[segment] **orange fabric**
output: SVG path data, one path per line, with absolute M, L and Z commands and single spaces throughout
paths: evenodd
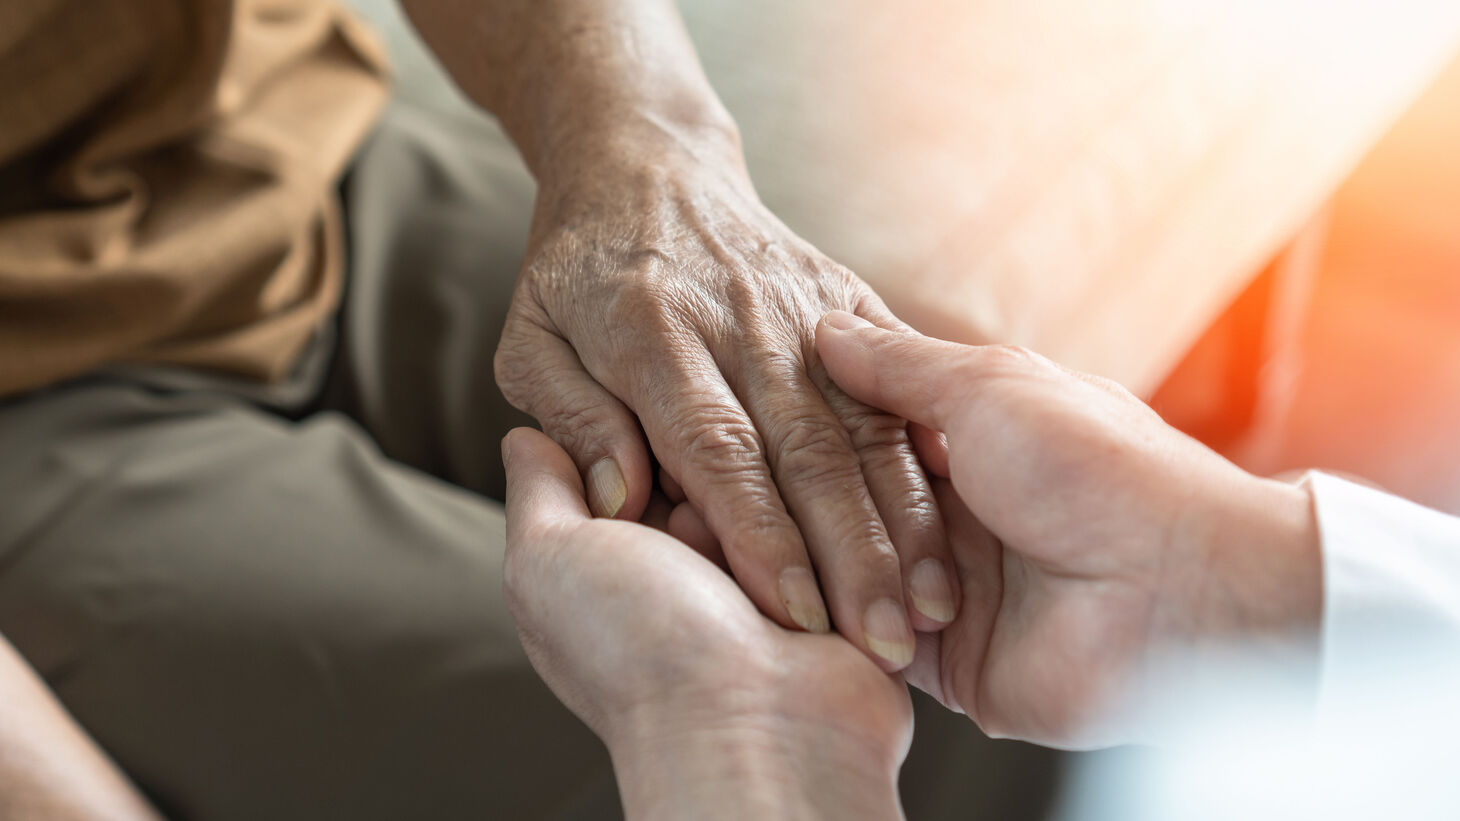
M 1248 294 L 1199 342 L 1152 401 L 1170 421 L 1200 437 L 1245 468 L 1262 474 L 1314 467 L 1360 476 L 1399 494 L 1449 512 L 1460 511 L 1460 289 L 1460 107 L 1460 54 L 1456 54 L 1435 82 L 1379 142 L 1334 195 L 1326 217 L 1311 299 L 1292 334 L 1295 352 L 1276 352 L 1297 361 L 1287 380 L 1268 378 L 1273 360 L 1234 361 L 1233 353 L 1253 340 L 1242 338 L 1241 313 Z M 1257 414 L 1230 414 L 1244 408 L 1220 393 L 1224 384 L 1243 378 L 1259 390 Z
M 117 361 L 169 363 L 219 369 L 267 380 L 282 376 L 338 300 L 344 268 L 336 182 L 386 100 L 385 55 L 370 33 L 330 0 L 6 0 L 0 7 L 0 395 L 34 388 Z

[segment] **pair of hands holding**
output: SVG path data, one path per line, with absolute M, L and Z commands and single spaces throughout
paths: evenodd
M 841 797 L 856 783 L 890 788 L 908 736 L 909 706 L 895 670 L 993 732 L 1062 744 L 1094 743 L 1089 717 L 1135 677 L 1153 641 L 1262 628 L 1288 605 L 1316 619 L 1317 562 L 1308 497 L 1299 489 L 1254 479 L 1173 431 L 1121 389 L 1007 348 L 963 348 L 913 336 L 862 281 L 789 231 L 755 196 L 732 121 L 705 78 L 671 0 L 602 3 L 595 0 L 405 0 L 412 21 L 466 94 L 499 117 L 540 185 L 525 264 L 495 361 L 497 380 L 511 403 L 537 417 L 547 436 L 519 430 L 504 443 L 509 470 L 508 594 L 532 660 L 559 695 L 607 740 L 623 773 L 683 773 L 706 747 L 718 753 L 709 772 L 640 791 L 625 779 L 625 799 L 674 796 L 676 784 L 711 784 L 723 772 L 730 806 L 742 805 L 750 782 L 790 790 L 819 776 L 835 777 Z M 656 477 L 674 507 L 652 502 Z M 870 795 L 845 816 L 878 806 Z M 1305 549 L 1265 549 L 1307 538 Z M 647 516 L 668 533 L 636 524 Z
M 1130 733 L 1107 709 L 1138 692 L 1152 655 L 1162 646 L 1238 640 L 1315 627 L 1320 612 L 1320 561 L 1310 499 L 1304 489 L 1251 476 L 1164 424 L 1156 414 L 1114 383 L 1069 372 L 1036 355 L 1003 346 L 967 347 L 873 326 L 849 313 L 832 312 L 816 328 L 818 354 L 831 378 L 847 396 L 896 418 L 909 419 L 940 510 L 963 604 L 942 632 L 921 632 L 905 678 L 992 733 L 1061 746 L 1089 746 L 1127 740 Z M 895 795 L 895 775 L 910 737 L 910 709 L 902 686 L 841 637 L 793 632 L 775 622 L 716 564 L 671 536 L 642 525 L 592 518 L 576 465 L 543 434 L 519 429 L 503 443 L 509 473 L 507 591 L 529 655 L 555 692 L 605 739 L 613 753 L 630 811 L 663 806 L 693 782 L 702 803 L 717 787 L 711 766 L 700 779 L 690 771 L 712 749 L 728 796 L 748 801 L 761 782 L 782 808 L 804 801 L 846 800 L 851 816 L 877 815 Z M 751 761 L 738 772 L 727 761 Z

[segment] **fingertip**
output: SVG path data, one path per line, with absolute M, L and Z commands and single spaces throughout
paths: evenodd
M 909 624 L 904 607 L 901 603 L 891 598 L 882 598 L 870 605 L 863 615 L 864 640 L 875 659 L 886 672 L 898 672 L 913 662 L 916 649 L 916 638 Z
M 510 532 L 519 527 L 539 524 L 549 519 L 564 516 L 586 516 L 588 512 L 577 470 L 571 458 L 558 444 L 541 432 L 528 428 L 517 428 L 509 432 L 501 444 L 507 473 L 507 518 Z
M 825 633 L 832 629 L 828 603 L 823 597 L 817 577 L 811 566 L 805 542 L 793 519 L 782 509 L 772 519 L 747 528 L 731 526 L 721 530 L 711 527 L 711 532 L 723 535 L 721 546 L 730 573 L 740 584 L 764 615 L 786 629 Z M 713 522 L 713 517 L 706 516 L 707 526 Z M 721 516 L 727 511 L 720 507 Z
M 795 626 L 808 633 L 825 633 L 830 631 L 830 618 L 815 575 L 809 567 L 793 566 L 783 570 L 778 576 L 778 592 L 786 612 Z
M 515 470 L 520 473 L 543 461 L 552 459 L 551 453 L 542 449 L 545 445 L 561 453 L 561 449 L 552 440 L 541 432 L 529 427 L 517 427 L 508 431 L 501 441 L 501 451 L 504 465 L 509 475 Z
M 816 352 L 832 381 L 845 392 L 865 401 L 869 397 L 878 393 L 878 362 L 874 359 L 872 348 L 880 334 L 890 333 L 853 314 L 843 311 L 833 311 L 822 317 L 815 330 Z
M 865 404 L 904 418 L 936 427 L 945 427 L 942 417 L 948 413 L 947 399 L 963 394 L 962 368 L 973 349 L 954 343 L 929 338 L 918 334 L 886 330 L 866 323 L 845 331 L 834 327 L 833 322 L 847 322 L 842 318 L 829 315 L 817 328 L 818 353 L 828 374 L 841 390 Z
M 580 464 L 585 464 L 582 474 L 590 509 L 595 517 L 639 522 L 647 509 L 653 488 L 652 473 L 647 451 L 640 439 L 636 441 L 625 436 L 614 436 L 606 449 L 585 448 L 585 452 L 579 454 Z
M 874 327 L 871 322 L 850 312 L 839 310 L 834 310 L 829 312 L 822 317 L 821 324 L 835 331 L 847 331 Z

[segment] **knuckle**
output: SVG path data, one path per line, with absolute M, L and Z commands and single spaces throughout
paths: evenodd
M 544 430 L 562 447 L 571 454 L 580 455 L 590 442 L 601 440 L 602 436 L 595 433 L 601 424 L 600 409 L 587 397 L 575 397 L 570 394 L 567 400 L 550 409 L 538 411 L 537 417 Z
M 660 292 L 639 284 L 632 284 L 619 289 L 609 298 L 606 307 L 606 314 L 612 325 L 620 327 L 636 327 L 662 318 L 666 312 L 666 301 Z
M 505 330 L 493 357 L 494 377 L 508 399 L 515 405 L 523 395 L 526 388 L 534 379 L 535 373 L 532 352 L 536 344 L 531 335 L 525 332 L 512 323 Z
M 895 481 L 896 485 L 902 487 L 914 487 L 922 474 L 916 455 L 905 443 L 900 444 L 892 443 L 880 444 L 873 446 L 864 446 L 859 448 L 859 455 L 864 472 L 871 476 L 884 477 Z
M 747 503 L 738 505 L 735 511 L 735 529 L 722 545 L 727 555 L 750 555 L 764 557 L 771 564 L 788 564 L 795 558 L 794 554 L 804 550 L 799 534 L 783 509 L 767 494 L 757 494 Z
M 931 492 L 915 489 L 907 489 L 889 508 L 887 515 L 889 519 L 897 521 L 903 528 L 905 542 L 894 546 L 900 556 L 905 556 L 909 562 L 930 555 L 945 555 L 948 550 L 945 530 L 941 513 Z
M 647 278 L 637 278 L 617 289 L 607 298 L 604 311 L 609 327 L 633 329 L 635 337 L 661 338 L 679 333 L 683 325 L 681 318 L 684 310 L 685 297 L 674 284 Z
M 859 477 L 859 470 L 852 456 L 851 442 L 845 429 L 838 423 L 811 416 L 798 416 L 782 424 L 782 431 L 775 454 L 775 471 L 785 482 L 793 484 L 819 484 L 827 482 L 843 482 Z
M 879 524 L 873 532 L 873 538 L 865 538 L 860 541 L 861 546 L 856 549 L 856 559 L 868 573 L 868 577 L 874 579 L 896 579 L 900 577 L 901 560 Z
M 607 327 L 623 330 L 598 343 L 610 352 L 609 359 L 616 368 L 628 370 L 642 385 L 651 386 L 668 378 L 682 381 L 700 377 L 692 363 L 692 355 L 704 347 L 702 328 L 710 323 L 704 312 L 691 304 L 692 298 L 634 288 L 632 293 L 616 296 L 607 308 Z
M 666 243 L 654 241 L 637 242 L 625 250 L 623 257 L 623 264 L 626 269 L 638 275 L 653 278 L 660 272 L 676 270 L 679 266 L 674 250 Z
M 1028 349 L 1017 345 L 998 344 L 982 347 L 979 368 L 986 376 L 1017 376 L 1040 370 L 1048 365 L 1048 360 Z
M 824 258 L 819 258 L 815 267 L 818 274 L 818 296 L 824 304 L 845 308 L 858 306 L 862 299 L 866 286 L 859 277 L 847 267 L 837 262 Z
M 513 406 L 531 413 L 543 395 L 551 395 L 553 385 L 560 381 L 555 368 L 545 364 L 553 361 L 554 347 L 563 341 L 548 329 L 546 317 L 536 316 L 536 309 L 520 309 L 515 305 L 507 318 L 503 332 L 492 359 L 493 376 L 502 393 Z
M 941 543 L 943 530 L 942 516 L 931 488 L 915 455 L 900 449 L 885 448 L 863 453 L 863 470 L 866 475 L 878 477 L 872 488 L 878 509 L 890 526 L 894 520 L 903 525 L 902 534 L 922 534 L 928 539 Z
M 905 517 L 919 521 L 941 534 L 943 527 L 941 513 L 934 495 L 921 481 L 921 476 L 915 477 L 916 484 L 911 483 L 900 501 L 900 511 Z
M 787 386 L 794 385 L 806 377 L 807 365 L 802 352 L 794 343 L 787 341 L 794 338 L 794 334 L 785 333 L 783 329 L 775 327 L 749 327 L 744 329 L 743 336 L 751 345 L 752 353 L 749 358 L 750 365 L 767 388 L 783 389 Z
M 762 313 L 769 302 L 768 298 L 775 292 L 767 290 L 766 283 L 761 277 L 754 275 L 749 271 L 743 269 L 724 279 L 722 285 L 728 301 L 753 315 Z
M 891 460 L 901 458 L 901 450 L 909 444 L 906 421 L 900 418 L 876 411 L 864 406 L 843 414 L 843 422 L 856 448 L 860 451 L 870 451 L 866 457 Z
M 853 519 L 848 521 L 843 531 L 838 533 L 835 546 L 828 552 L 824 549 L 817 557 L 818 566 L 827 576 L 827 582 L 834 590 L 842 593 L 878 589 L 891 591 L 898 588 L 901 575 L 901 561 L 879 524 Z
M 760 468 L 763 449 L 759 434 L 751 424 L 730 408 L 718 405 L 701 405 L 684 410 L 673 423 L 673 429 L 680 431 L 678 448 L 686 462 L 720 475 L 742 473 Z

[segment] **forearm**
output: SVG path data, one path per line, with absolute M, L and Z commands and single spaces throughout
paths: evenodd
M 790 817 L 812 819 L 885 819 L 902 817 L 896 786 L 897 764 L 850 743 L 833 728 L 794 729 L 779 727 L 742 727 L 713 729 L 701 728 L 682 734 L 645 734 L 632 741 L 618 741 L 610 745 L 627 818 L 637 821 L 691 817 L 713 819 Z
M 74 722 L 22 658 L 0 636 L 0 818 L 91 819 L 159 819 L 157 815 L 109 759 Z
M 733 123 L 705 78 L 672 0 L 401 0 L 408 15 L 460 87 L 478 103 L 499 117 L 537 178 L 575 174 L 606 158 L 658 150 L 667 142 L 694 153 L 711 152 L 739 163 L 738 140 Z

